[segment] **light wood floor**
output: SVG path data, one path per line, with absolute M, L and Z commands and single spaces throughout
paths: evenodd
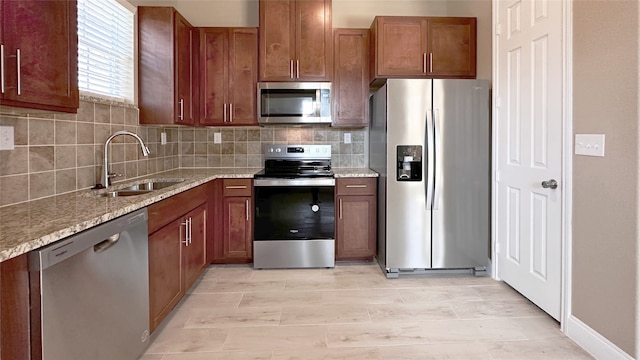
M 390 280 L 385 278 L 377 264 L 365 265 L 344 265 L 331 269 L 254 270 L 248 266 L 210 267 L 161 327 L 154 333 L 150 347 L 141 360 L 263 359 L 267 360 L 368 359 L 485 359 L 489 360 L 506 359 L 592 359 L 589 355 L 562 334 L 557 323 L 509 287 L 488 277 L 408 277 Z

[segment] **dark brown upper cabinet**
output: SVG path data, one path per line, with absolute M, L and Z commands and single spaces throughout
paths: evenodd
M 259 32 L 259 81 L 330 81 L 333 69 L 332 62 L 332 41 L 331 0 L 259 0 L 259 19 L 260 23 Z
M 332 93 L 333 97 L 333 116 L 332 126 L 357 127 L 367 126 L 369 121 L 369 105 L 368 101 L 369 89 L 369 29 L 334 29 L 334 69 Z
M 201 111 L 199 124 L 207 126 L 236 125 L 257 125 L 256 95 L 257 91 L 258 51 L 258 28 L 200 28 L 200 52 L 201 56 L 200 65 L 200 89 L 201 93 L 200 106 Z
M 452 17 L 424 17 L 380 16 L 375 18 L 371 26 L 371 60 L 370 79 L 374 84 L 379 83 L 381 79 L 397 77 L 426 78 L 476 78 L 476 18 Z
M 77 39 L 77 5 L 75 0 L 46 1 L 32 0 L 0 0 L 0 35 L 2 71 L 0 78 L 0 105 L 17 108 L 76 113 L 79 105 L 79 98 L 77 74 L 77 54 L 78 50 Z
M 198 64 L 198 33 L 173 7 L 138 7 L 138 58 L 139 86 L 138 97 L 140 113 L 140 124 L 185 125 L 195 125 L 198 112 L 198 84 L 196 80 Z

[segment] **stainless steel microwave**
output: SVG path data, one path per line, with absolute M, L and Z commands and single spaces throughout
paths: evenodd
M 331 124 L 331 82 L 264 82 L 258 84 L 257 104 L 258 118 L 258 123 L 263 125 L 268 124 Z

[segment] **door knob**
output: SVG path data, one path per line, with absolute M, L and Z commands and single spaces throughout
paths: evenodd
M 558 186 L 558 184 L 556 180 L 555 179 L 551 179 L 547 181 L 542 181 L 541 185 L 542 185 L 543 188 L 547 188 L 556 189 Z

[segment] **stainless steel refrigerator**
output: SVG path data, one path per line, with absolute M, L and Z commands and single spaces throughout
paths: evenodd
M 370 167 L 380 174 L 378 189 L 378 261 L 388 277 L 395 277 L 402 273 L 431 272 L 435 270 L 484 272 L 489 261 L 490 217 L 490 105 L 488 80 L 454 80 L 390 79 L 371 96 L 370 152 L 369 157 Z

